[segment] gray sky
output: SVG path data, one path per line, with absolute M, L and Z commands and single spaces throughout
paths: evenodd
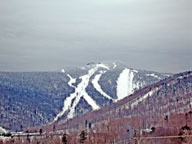
M 0 71 L 56 71 L 67 65 L 84 65 L 91 61 L 99 62 L 109 60 L 120 60 L 135 68 L 165 72 L 176 72 L 188 70 L 192 70 L 192 4 L 191 0 L 0 0 Z

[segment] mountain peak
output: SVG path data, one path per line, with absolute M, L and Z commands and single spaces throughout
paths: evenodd
M 21 130 L 20 126 L 12 123 L 14 122 L 9 118 L 14 118 L 14 121 L 19 123 L 22 120 L 28 121 L 22 125 L 22 128 L 28 127 L 34 125 L 38 125 L 54 121 L 66 120 L 80 114 L 103 107 L 112 103 L 120 100 L 129 95 L 134 93 L 137 90 L 167 77 L 164 74 L 132 69 L 125 65 L 116 61 L 111 62 L 91 62 L 82 69 L 82 67 L 66 67 L 61 69 L 62 74 L 57 72 L 35 73 L 0 73 L 0 87 L 1 91 L 0 96 L 1 97 L 0 102 L 3 108 L 2 114 L 7 116 L 1 117 L 0 125 L 8 129 Z M 24 110 L 31 115 L 26 115 Z M 17 115 L 18 119 L 14 117 Z M 27 105 L 23 105 L 24 102 Z

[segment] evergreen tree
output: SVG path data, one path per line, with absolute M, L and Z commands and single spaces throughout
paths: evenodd
M 42 133 L 42 129 L 39 130 L 40 136 Z
M 85 141 L 87 137 L 86 136 L 86 132 L 83 130 L 80 135 L 80 143 L 84 143 L 84 141 Z
M 57 126 L 53 125 L 53 131 L 55 131 L 56 127 Z
M 89 125 L 89 129 L 91 129 L 92 124 L 90 122 Z
M 63 134 L 62 139 L 63 144 L 67 144 L 67 134 Z
M 30 143 L 30 138 L 29 134 L 27 134 L 27 138 L 25 139 L 29 142 L 27 143 Z

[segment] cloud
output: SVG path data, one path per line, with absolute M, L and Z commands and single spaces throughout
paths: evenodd
M 29 65 L 31 65 L 30 70 L 37 70 L 46 64 L 47 70 L 53 70 L 63 65 L 75 64 L 76 65 L 86 63 L 90 60 L 100 61 L 110 59 L 121 59 L 133 67 L 168 72 L 180 71 L 192 68 L 190 64 L 188 55 L 192 55 L 192 47 L 191 28 L 192 22 L 190 14 L 192 11 L 190 0 L 144 0 L 80 0 L 64 1 L 60 0 L 56 1 L 48 0 L 21 0 L 15 1 L 8 0 L 0 2 L 0 70 L 8 69 L 13 71 L 16 69 L 16 65 L 20 64 L 20 70 L 29 70 Z M 178 67 L 172 63 L 176 60 Z M 178 56 L 181 61 L 177 61 Z

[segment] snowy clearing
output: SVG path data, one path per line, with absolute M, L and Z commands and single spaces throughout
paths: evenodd
M 124 69 L 117 80 L 117 94 L 118 100 L 122 99 L 127 96 L 133 93 L 134 92 L 133 83 L 134 73 L 129 69 Z
M 99 81 L 101 76 L 103 75 L 101 74 L 97 74 L 99 75 L 96 75 L 94 79 L 93 78 L 92 83 L 94 87 L 100 94 L 109 99 L 113 99 L 111 97 L 104 92 L 101 88 L 101 87 L 98 82 Z
M 103 68 L 109 70 L 109 69 L 110 68 L 103 64 L 96 64 L 93 68 L 88 71 L 88 74 L 81 76 L 80 78 L 82 81 L 75 87 L 72 84 L 77 80 L 73 78 L 68 74 L 67 76 L 71 79 L 70 80 L 68 83 L 70 86 L 75 88 L 75 91 L 74 93 L 70 94 L 70 96 L 65 99 L 64 102 L 63 107 L 61 112 L 57 114 L 57 115 L 53 121 L 54 122 L 58 120 L 58 118 L 62 116 L 65 112 L 69 110 L 69 114 L 68 112 L 67 117 L 69 119 L 74 117 L 75 113 L 75 109 L 81 98 L 83 97 L 92 108 L 93 110 L 98 109 L 100 108 L 92 98 L 88 95 L 86 91 L 86 87 L 88 86 L 91 76 L 96 72 L 98 68 Z
M 141 97 L 131 104 L 131 108 L 132 108 L 137 105 L 140 104 L 138 103 L 143 101 L 154 94 L 156 92 L 160 89 L 158 88 L 156 88 L 152 90 L 147 93 Z
M 71 77 L 68 73 L 67 76 L 68 76 L 70 80 L 69 79 L 68 85 L 75 88 L 76 87 L 72 85 L 76 82 L 76 79 Z
M 158 79 L 162 79 L 160 77 L 154 74 L 146 74 L 147 76 L 151 76 Z

